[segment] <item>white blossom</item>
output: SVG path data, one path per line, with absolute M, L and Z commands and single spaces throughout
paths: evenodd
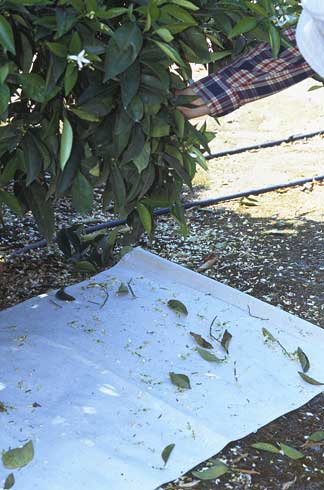
M 76 62 L 78 66 L 78 70 L 82 70 L 83 67 L 90 63 L 90 60 L 85 57 L 85 50 L 83 49 L 84 50 L 80 51 L 78 55 L 68 55 L 68 59 Z

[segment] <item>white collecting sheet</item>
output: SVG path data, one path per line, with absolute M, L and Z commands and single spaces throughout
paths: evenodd
M 164 482 L 171 480 L 219 451 L 229 442 L 242 437 L 280 416 L 302 405 L 323 389 L 305 382 L 298 373 L 301 369 L 298 361 L 290 356 L 299 346 L 308 355 L 311 366 L 309 376 L 324 381 L 323 345 L 324 331 L 317 327 L 249 296 L 137 248 L 113 268 L 66 290 L 77 299 L 72 302 L 59 301 L 53 292 L 26 301 L 0 314 L 0 400 L 7 408 L 7 412 L 1 413 L 0 450 L 18 447 L 32 439 L 35 450 L 33 462 L 14 472 L 18 490 L 78 490 L 83 489 L 106 490 L 153 490 Z M 206 361 L 197 350 L 197 344 L 189 332 L 199 334 L 214 345 L 213 353 L 226 360 L 221 363 Z M 171 382 L 169 372 L 188 376 L 192 388 L 181 390 Z M 213 320 L 212 335 L 220 341 L 226 329 L 232 336 L 227 356 L 222 346 L 210 337 L 210 326 Z M 180 300 L 186 307 L 189 315 L 175 312 L 167 304 L 170 299 Z M 169 444 L 176 444 L 165 467 L 161 456 L 162 450 Z M 130 282 L 131 290 L 116 295 L 121 284 Z M 263 334 L 264 327 L 278 340 L 287 352 L 276 342 Z M 0 461 L 0 482 L 9 474 Z

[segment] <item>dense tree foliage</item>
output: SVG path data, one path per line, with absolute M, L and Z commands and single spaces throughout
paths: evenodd
M 273 49 L 273 55 L 277 57 L 281 44 L 287 43 L 280 31 L 282 27 L 296 21 L 300 3 L 294 0 L 137 0 L 127 2 L 120 0 L 0 0 L 0 207 L 6 205 L 19 215 L 31 209 L 43 235 L 50 238 L 54 232 L 53 204 L 62 196 L 71 196 L 75 210 L 85 213 L 92 208 L 93 188 L 104 185 L 104 206 L 113 203 L 118 216 L 126 218 L 135 229 L 143 227 L 150 234 L 153 226 L 152 211 L 155 207 L 170 206 L 174 217 L 183 226 L 185 221 L 180 199 L 183 184 L 190 186 L 197 166 L 207 167 L 202 153 L 208 150 L 209 132 L 186 120 L 176 107 L 180 104 L 190 104 L 190 99 L 175 96 L 175 90 L 186 86 L 191 76 L 190 62 L 219 64 L 241 54 L 250 43 L 268 39 Z

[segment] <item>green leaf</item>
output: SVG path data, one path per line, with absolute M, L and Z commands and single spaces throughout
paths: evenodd
M 232 338 L 232 336 L 226 329 L 225 331 L 222 338 L 221 343 L 222 346 L 228 355 L 229 352 L 229 345 Z
M 182 389 L 191 389 L 190 380 L 188 376 L 184 374 L 179 374 L 172 372 L 169 373 L 169 374 L 171 382 L 176 386 Z
M 49 49 L 54 55 L 59 57 L 66 58 L 68 53 L 68 51 L 66 45 L 60 43 L 52 42 L 46 42 L 46 44 Z
M 304 373 L 306 373 L 310 368 L 310 364 L 309 360 L 307 356 L 300 347 L 298 347 L 297 352 L 298 358 L 299 360 Z
M 40 231 L 45 238 L 49 240 L 53 237 L 54 231 L 54 225 L 55 221 L 53 208 L 50 200 L 47 200 L 47 188 L 36 181 L 35 180 L 26 190 L 26 197 Z
M 70 54 L 78 54 L 82 49 L 82 41 L 78 32 L 76 31 L 72 34 L 68 50 Z M 82 4 L 82 8 L 83 10 L 83 6 Z
M 304 381 L 312 385 L 320 386 L 324 385 L 324 383 L 318 381 L 314 379 L 307 375 L 303 372 L 298 371 L 298 373 L 302 378 Z
M 308 440 L 315 442 L 319 442 L 324 441 L 324 431 L 317 431 L 313 433 L 308 437 Z
M 151 236 L 152 231 L 153 223 L 151 212 L 149 210 L 144 204 L 138 202 L 137 206 L 137 210 L 141 221 L 147 234 Z
M 41 172 L 42 166 L 43 158 L 36 143 L 32 133 L 27 133 L 23 141 L 23 153 L 22 157 L 24 161 L 27 173 L 26 184 L 28 186 L 36 180 Z
M 173 3 L 180 6 L 190 10 L 197 11 L 199 10 L 199 7 L 193 3 L 187 0 L 173 0 L 169 3 Z
M 177 128 L 177 133 L 180 139 L 182 139 L 184 136 L 185 122 L 185 118 L 183 114 L 179 111 L 177 109 L 174 113 L 174 117 Z
M 56 298 L 62 301 L 69 301 L 67 302 L 75 301 L 75 298 L 66 292 L 64 287 L 61 287 L 56 293 Z
M 187 172 L 179 160 L 165 153 L 164 158 L 170 167 L 174 169 L 176 173 L 184 183 L 186 183 L 191 190 L 192 186 L 192 183 L 190 175 Z
M 200 471 L 192 471 L 191 473 L 194 477 L 199 479 L 200 480 L 212 480 L 216 479 L 225 474 L 229 471 L 229 467 L 225 464 L 223 462 L 219 461 L 219 462 L 206 470 Z
M 273 25 L 270 25 L 269 32 L 270 44 L 272 49 L 272 53 L 275 58 L 277 58 L 279 54 L 281 43 L 281 38 L 279 30 Z
M 140 69 L 140 65 L 138 61 L 136 61 L 125 71 L 121 74 L 120 79 L 121 92 L 123 105 L 126 110 L 128 105 L 138 92 L 140 84 L 140 76 L 141 72 Z
M 99 122 L 100 120 L 101 119 L 97 116 L 93 114 L 87 112 L 81 109 L 75 108 L 71 108 L 71 112 L 72 112 L 76 115 L 81 119 L 90 122 Z
M 194 339 L 199 346 L 204 348 L 207 349 L 213 349 L 213 345 L 207 341 L 199 334 L 193 333 L 195 332 L 190 332 L 190 334 Z
M 152 126 L 150 134 L 151 136 L 156 138 L 160 138 L 164 136 L 169 136 L 170 132 L 170 126 L 167 122 L 160 118 L 156 117 L 157 118 L 154 118 L 152 122 Z
M 128 13 L 128 9 L 123 7 L 115 7 L 117 8 L 113 8 L 106 10 L 108 11 L 101 10 L 103 11 L 97 11 L 97 13 L 96 13 L 99 18 L 107 19 L 112 19 Z
M 7 477 L 5 481 L 3 489 L 5 490 L 9 490 L 14 486 L 15 482 L 14 474 L 12 473 L 10 473 Z
M 79 261 L 74 264 L 74 269 L 75 267 L 76 271 L 84 273 L 92 273 L 96 274 L 98 272 L 96 268 L 90 261 L 82 260 L 83 261 Z
M 274 445 L 269 443 L 259 442 L 260 443 L 255 443 L 250 446 L 252 447 L 259 450 L 273 453 L 278 454 L 280 454 L 280 450 L 275 446 Z
M 220 363 L 224 361 L 224 359 L 221 359 L 217 357 L 217 356 L 210 352 L 201 348 L 197 348 L 197 351 L 204 360 L 208 362 L 215 362 Z
M 169 58 L 174 62 L 180 66 L 184 66 L 184 62 L 181 57 L 178 51 L 170 45 L 163 42 L 157 41 L 154 40 L 154 42 L 166 55 Z
M 111 174 L 111 184 L 114 196 L 114 200 L 115 206 L 119 213 L 123 215 L 126 199 L 126 189 L 124 180 L 118 167 L 113 167 Z
M 159 35 L 160 38 L 167 43 L 170 43 L 174 38 L 174 37 L 167 28 L 159 28 L 153 33 Z
M 127 23 L 118 28 L 109 41 L 106 52 L 105 65 L 104 69 L 105 73 L 104 81 L 110 80 L 126 70 L 129 66 L 133 64 L 137 57 L 143 45 L 143 38 L 142 33 L 136 23 Z
M 174 442 L 173 444 L 170 444 L 163 449 L 161 456 L 165 464 L 166 465 L 168 461 L 171 454 L 175 447 L 175 446 Z
M 25 466 L 31 462 L 34 456 L 34 449 L 32 441 L 30 441 L 21 447 L 2 452 L 2 462 L 5 468 L 10 469 L 14 469 L 21 468 Z
M 280 443 L 281 450 L 283 451 L 284 455 L 294 460 L 302 459 L 304 456 L 304 454 L 292 447 L 284 444 L 282 443 Z
M 120 258 L 122 258 L 129 253 L 133 251 L 133 247 L 131 246 L 125 246 L 123 247 L 122 247 L 119 253 Z
M 143 118 L 144 112 L 144 105 L 141 98 L 140 97 L 136 95 L 132 100 L 128 106 L 127 112 L 134 122 L 138 122 Z
M 238 22 L 232 29 L 228 34 L 228 38 L 231 39 L 249 31 L 253 29 L 257 26 L 257 20 L 253 17 L 246 17 L 244 18 L 239 20 Z
M 78 79 L 78 71 L 75 65 L 73 64 L 68 64 L 66 70 L 64 78 L 64 88 L 65 96 L 69 95 L 70 93 L 74 87 Z
M 9 73 L 9 63 L 4 63 L 0 68 L 0 85 L 4 84 Z
M 7 206 L 8 206 L 10 210 L 14 212 L 16 215 L 21 216 L 23 215 L 22 209 L 18 200 L 14 195 L 8 192 L 0 190 L 0 203 L 2 202 Z
M 11 26 L 4 16 L 0 14 L 0 43 L 3 47 L 3 48 L 7 50 L 14 55 L 16 54 L 14 40 L 13 32 Z
M 41 76 L 36 73 L 31 73 L 27 74 L 23 74 L 18 77 L 22 86 L 23 92 L 26 97 L 31 99 L 37 102 L 42 103 L 46 100 L 46 84 L 44 80 Z
M 215 62 L 219 61 L 232 54 L 232 51 L 226 50 L 225 51 L 221 51 L 210 53 L 210 60 L 211 62 Z
M 169 307 L 170 308 L 179 313 L 181 313 L 187 315 L 188 315 L 188 311 L 185 305 L 180 301 L 175 299 L 170 299 L 167 304 Z
M 10 92 L 9 87 L 5 84 L 1 85 L 0 86 L 0 116 L 6 111 L 10 100 Z
M 70 123 L 66 116 L 63 122 L 63 130 L 61 138 L 60 151 L 60 166 L 61 170 L 64 170 L 64 168 L 70 157 L 73 143 L 73 131 Z
M 150 161 L 151 151 L 151 146 L 150 141 L 146 141 L 143 148 L 142 152 L 135 158 L 134 158 L 133 162 L 137 168 L 139 173 L 143 172 L 147 167 Z
M 73 181 L 72 188 L 72 201 L 73 205 L 77 212 L 82 214 L 86 214 L 90 212 L 92 208 L 93 202 L 93 188 L 88 181 L 84 175 L 79 171 Z

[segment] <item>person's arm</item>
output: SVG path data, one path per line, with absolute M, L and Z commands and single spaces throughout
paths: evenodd
M 244 57 L 237 60 L 218 71 L 194 83 L 182 92 L 183 95 L 197 95 L 197 100 L 193 103 L 198 107 L 194 109 L 179 108 L 188 119 L 208 114 L 214 117 L 223 116 L 250 102 L 273 94 L 291 86 L 309 77 L 314 76 L 314 72 L 306 62 L 296 46 L 294 29 L 285 30 L 285 36 L 295 45 L 290 48 L 282 48 L 278 58 L 273 57 L 271 48 L 268 43 L 262 43 L 255 47 Z

